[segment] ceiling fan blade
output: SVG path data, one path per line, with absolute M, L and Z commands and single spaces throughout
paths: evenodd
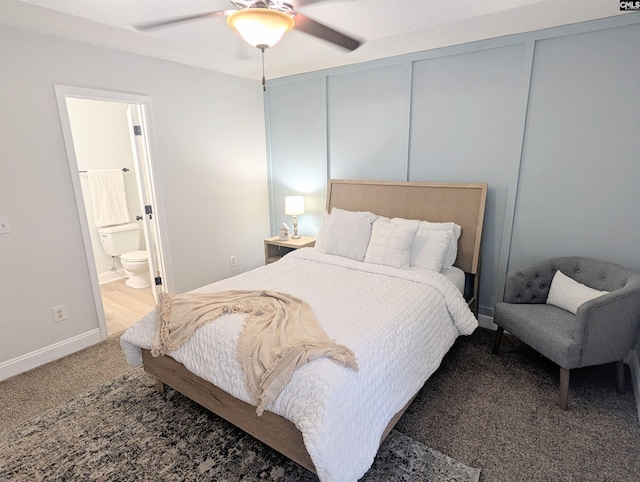
M 351 51 L 353 51 L 361 45 L 361 42 L 355 39 L 333 29 L 325 25 L 313 20 L 298 12 L 297 11 L 294 17 L 296 29 L 340 46 Z
M 226 16 L 236 10 L 230 9 L 226 10 L 222 10 L 185 16 L 175 17 L 168 19 L 144 23 L 132 25 L 135 29 L 144 31 L 163 27 L 178 23 L 200 19 L 208 17 L 215 17 Z

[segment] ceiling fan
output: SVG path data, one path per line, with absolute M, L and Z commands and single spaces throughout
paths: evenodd
M 293 28 L 329 42 L 351 51 L 359 47 L 361 42 L 330 27 L 314 20 L 298 12 L 295 8 L 316 2 L 320 0 L 292 0 L 288 3 L 281 0 L 229 0 L 236 9 L 229 9 L 184 16 L 141 24 L 133 25 L 136 29 L 144 31 L 164 27 L 183 22 L 211 17 L 227 17 L 227 23 L 239 33 L 249 44 L 262 50 L 275 45 L 285 33 Z

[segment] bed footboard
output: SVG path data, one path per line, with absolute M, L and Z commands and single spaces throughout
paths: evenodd
M 149 350 L 142 349 L 143 361 L 145 371 L 156 378 L 158 391 L 163 394 L 166 384 L 254 437 L 316 475 L 315 467 L 304 444 L 302 434 L 292 422 L 267 410 L 260 416 L 256 414 L 254 406 L 238 399 L 189 371 L 180 363 L 168 356 L 153 357 Z M 380 440 L 381 444 L 415 398 L 416 394 L 392 419 L 385 430 Z
M 254 437 L 300 465 L 315 474 L 315 467 L 305 447 L 301 433 L 293 423 L 280 416 L 266 410 L 259 418 L 255 412 L 255 407 L 234 397 L 212 384 L 188 371 L 182 364 L 167 356 L 153 357 L 149 350 L 143 350 L 143 361 L 145 371 L 154 376 L 158 381 L 158 389 L 165 384 L 171 387 Z

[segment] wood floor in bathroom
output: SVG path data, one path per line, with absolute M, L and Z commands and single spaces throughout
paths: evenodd
M 108 332 L 109 335 L 123 331 L 132 325 L 155 307 L 155 303 L 151 288 L 141 289 L 137 289 L 129 287 L 125 284 L 125 280 L 121 279 L 100 285 Z

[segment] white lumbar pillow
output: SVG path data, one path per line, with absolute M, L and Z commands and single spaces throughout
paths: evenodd
M 601 291 L 591 288 L 572 279 L 558 270 L 555 274 L 551 284 L 546 303 L 552 305 L 556 306 L 577 315 L 577 308 L 584 303 L 598 297 L 608 293 L 607 291 Z

